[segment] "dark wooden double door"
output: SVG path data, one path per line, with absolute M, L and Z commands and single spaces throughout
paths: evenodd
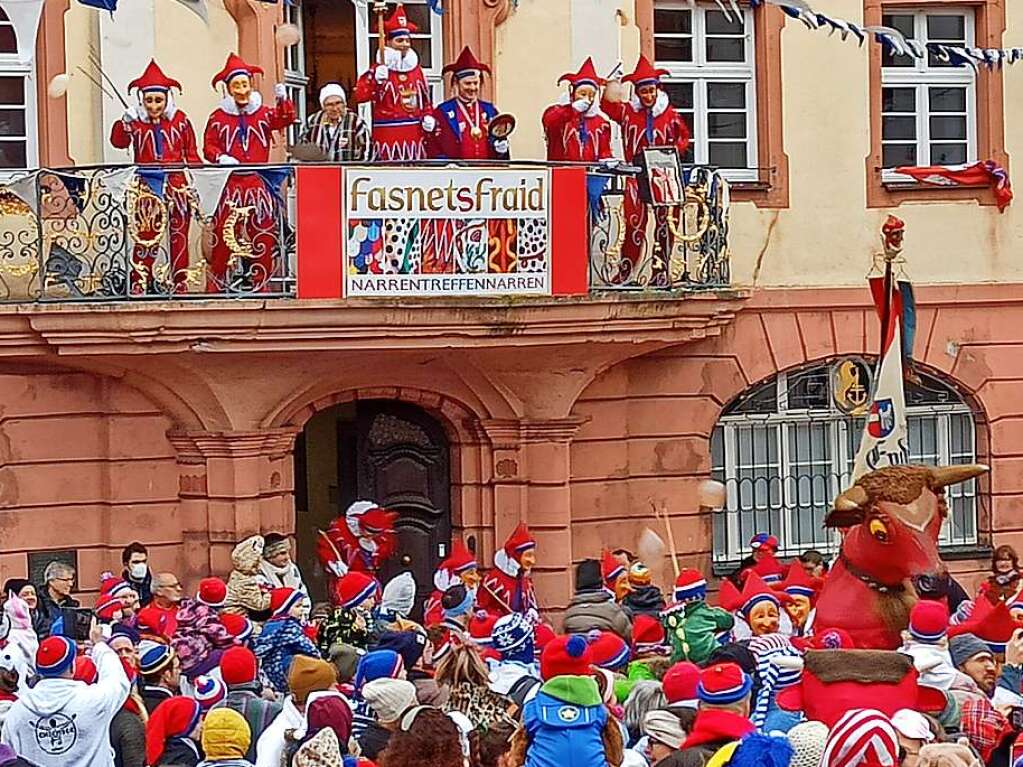
M 422 409 L 403 403 L 387 401 L 366 401 L 336 407 L 336 428 L 331 430 L 321 423 L 314 433 L 308 426 L 296 448 L 296 502 L 300 563 L 309 556 L 302 556 L 303 541 L 315 541 L 315 531 L 309 525 L 324 529 L 337 514 L 342 514 L 354 500 L 370 500 L 399 513 L 396 527 L 398 539 L 397 554 L 386 563 L 379 576 L 383 583 L 402 569 L 412 569 L 418 588 L 415 616 L 420 617 L 422 605 L 432 588 L 432 575 L 439 561 L 446 553 L 451 537 L 450 490 L 450 459 L 447 438 L 441 425 Z M 336 456 L 336 472 L 329 471 L 317 449 Z M 336 476 L 325 494 L 315 485 L 329 479 L 331 472 Z M 312 502 L 316 490 L 328 503 Z M 323 445 L 329 434 L 336 439 L 336 445 Z M 309 470 L 318 461 L 321 471 Z

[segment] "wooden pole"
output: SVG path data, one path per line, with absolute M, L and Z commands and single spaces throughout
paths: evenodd
M 385 64 L 385 56 L 384 52 L 385 46 L 385 17 L 387 9 L 387 4 L 386 0 L 375 0 L 374 9 L 377 15 L 378 51 L 378 64 Z
M 677 557 L 675 541 L 666 505 L 663 501 L 659 510 L 655 503 L 651 500 L 651 505 L 654 511 L 655 516 L 662 521 L 665 527 L 675 576 L 677 579 L 681 571 Z

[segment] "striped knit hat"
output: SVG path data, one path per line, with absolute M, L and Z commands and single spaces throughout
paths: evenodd
M 701 672 L 699 684 L 697 690 L 698 698 L 701 702 L 713 705 L 726 705 L 738 702 L 750 694 L 752 687 L 752 678 L 741 669 L 736 663 L 719 663 L 705 669 Z
M 688 568 L 681 571 L 675 583 L 674 592 L 674 600 L 678 603 L 684 603 L 706 599 L 707 585 L 706 579 L 700 571 L 692 568 Z
M 305 597 L 304 593 L 295 589 L 286 587 L 271 590 L 270 595 L 270 608 L 272 612 L 272 617 L 277 618 L 287 616 L 294 607 L 302 602 Z
M 831 729 L 821 762 L 821 767 L 896 767 L 899 763 L 899 746 L 896 732 L 889 718 L 879 711 L 871 709 L 854 709 L 842 716 Z
M 207 676 L 204 675 L 196 677 L 194 684 L 195 690 L 194 697 L 200 704 L 204 712 L 209 710 L 215 705 L 225 699 L 227 692 L 225 684 L 219 679 L 213 676 Z
M 149 640 L 145 640 L 139 644 L 139 672 L 147 676 L 161 671 L 171 664 L 174 654 L 173 649 L 168 645 Z
M 59 677 L 72 668 L 77 652 L 77 647 L 74 641 L 63 636 L 51 636 L 41 642 L 36 653 L 36 669 L 40 676 L 46 678 Z

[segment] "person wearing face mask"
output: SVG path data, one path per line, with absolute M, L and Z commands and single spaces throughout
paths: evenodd
M 368 127 L 357 111 L 348 108 L 346 92 L 340 84 L 331 82 L 323 86 L 319 93 L 320 110 L 311 115 L 306 121 L 302 137 L 303 142 L 318 146 L 323 153 L 325 160 L 333 162 L 345 162 L 350 161 L 365 162 L 370 160 L 371 137 Z
M 186 114 L 177 108 L 171 95 L 171 88 L 182 89 L 179 82 L 166 76 L 152 59 L 143 74 L 129 84 L 128 91 L 136 90 L 139 104 L 126 110 L 121 120 L 114 123 L 109 142 L 118 149 L 132 149 L 133 163 L 157 165 L 201 165 L 194 129 Z M 171 279 L 174 292 L 185 292 L 189 256 L 188 251 L 189 227 L 192 210 L 188 183 L 184 173 L 178 171 L 167 174 L 163 194 L 169 213 Z M 161 292 L 166 288 L 154 284 L 153 266 L 158 257 L 160 245 L 137 243 L 132 255 L 132 266 L 129 270 L 132 294 Z
M 690 145 L 690 132 L 683 119 L 670 104 L 668 95 L 660 86 L 660 78 L 669 74 L 667 70 L 655 68 L 644 55 L 640 57 L 636 70 L 621 80 L 633 84 L 633 96 L 627 101 L 615 100 L 622 95 L 621 83 L 611 83 L 605 89 L 601 104 L 602 111 L 621 126 L 625 161 L 631 165 L 642 161 L 644 150 L 651 147 L 677 147 L 680 157 L 684 157 Z M 641 199 L 638 179 L 632 178 L 627 182 L 625 200 L 626 237 L 623 244 L 620 280 L 627 281 L 633 268 L 640 263 L 644 254 L 648 209 Z M 656 241 L 659 246 L 663 262 L 667 263 L 671 248 L 668 226 L 668 207 L 655 209 L 656 227 Z
M 489 66 L 478 61 L 467 45 L 455 62 L 444 67 L 442 74 L 451 73 L 456 97 L 437 105 L 433 113 L 435 129 L 427 133 L 427 149 L 429 157 L 434 159 L 493 160 L 509 160 L 509 144 L 507 138 L 494 139 L 490 134 L 489 125 L 498 114 L 497 108 L 491 103 L 481 100 L 480 95 L 483 73 L 490 74 Z
M 152 574 L 148 565 L 148 550 L 144 545 L 136 541 L 131 543 L 123 549 L 121 555 L 123 568 L 122 577 L 138 595 L 139 607 L 146 607 L 152 600 Z

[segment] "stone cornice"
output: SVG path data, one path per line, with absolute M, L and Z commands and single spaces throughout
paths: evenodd
M 419 299 L 385 303 L 371 300 L 326 301 L 258 300 L 90 304 L 44 304 L 0 305 L 0 357 L 163 354 L 188 352 L 223 353 L 381 349 L 428 349 L 567 346 L 590 343 L 684 342 L 718 334 L 751 294 L 740 290 L 677 297 L 626 294 L 575 299 L 455 300 L 431 301 Z
M 514 449 L 524 444 L 558 442 L 570 442 L 583 424 L 587 421 L 588 417 L 573 416 L 565 418 L 546 420 L 524 419 L 490 419 L 480 421 L 480 427 L 489 439 L 495 449 Z
M 174 448 L 181 463 L 192 464 L 204 463 L 211 458 L 228 458 L 235 459 L 261 457 L 280 458 L 291 453 L 297 434 L 302 430 L 298 427 L 283 427 L 262 431 L 213 432 L 173 430 L 167 434 L 168 440 Z

